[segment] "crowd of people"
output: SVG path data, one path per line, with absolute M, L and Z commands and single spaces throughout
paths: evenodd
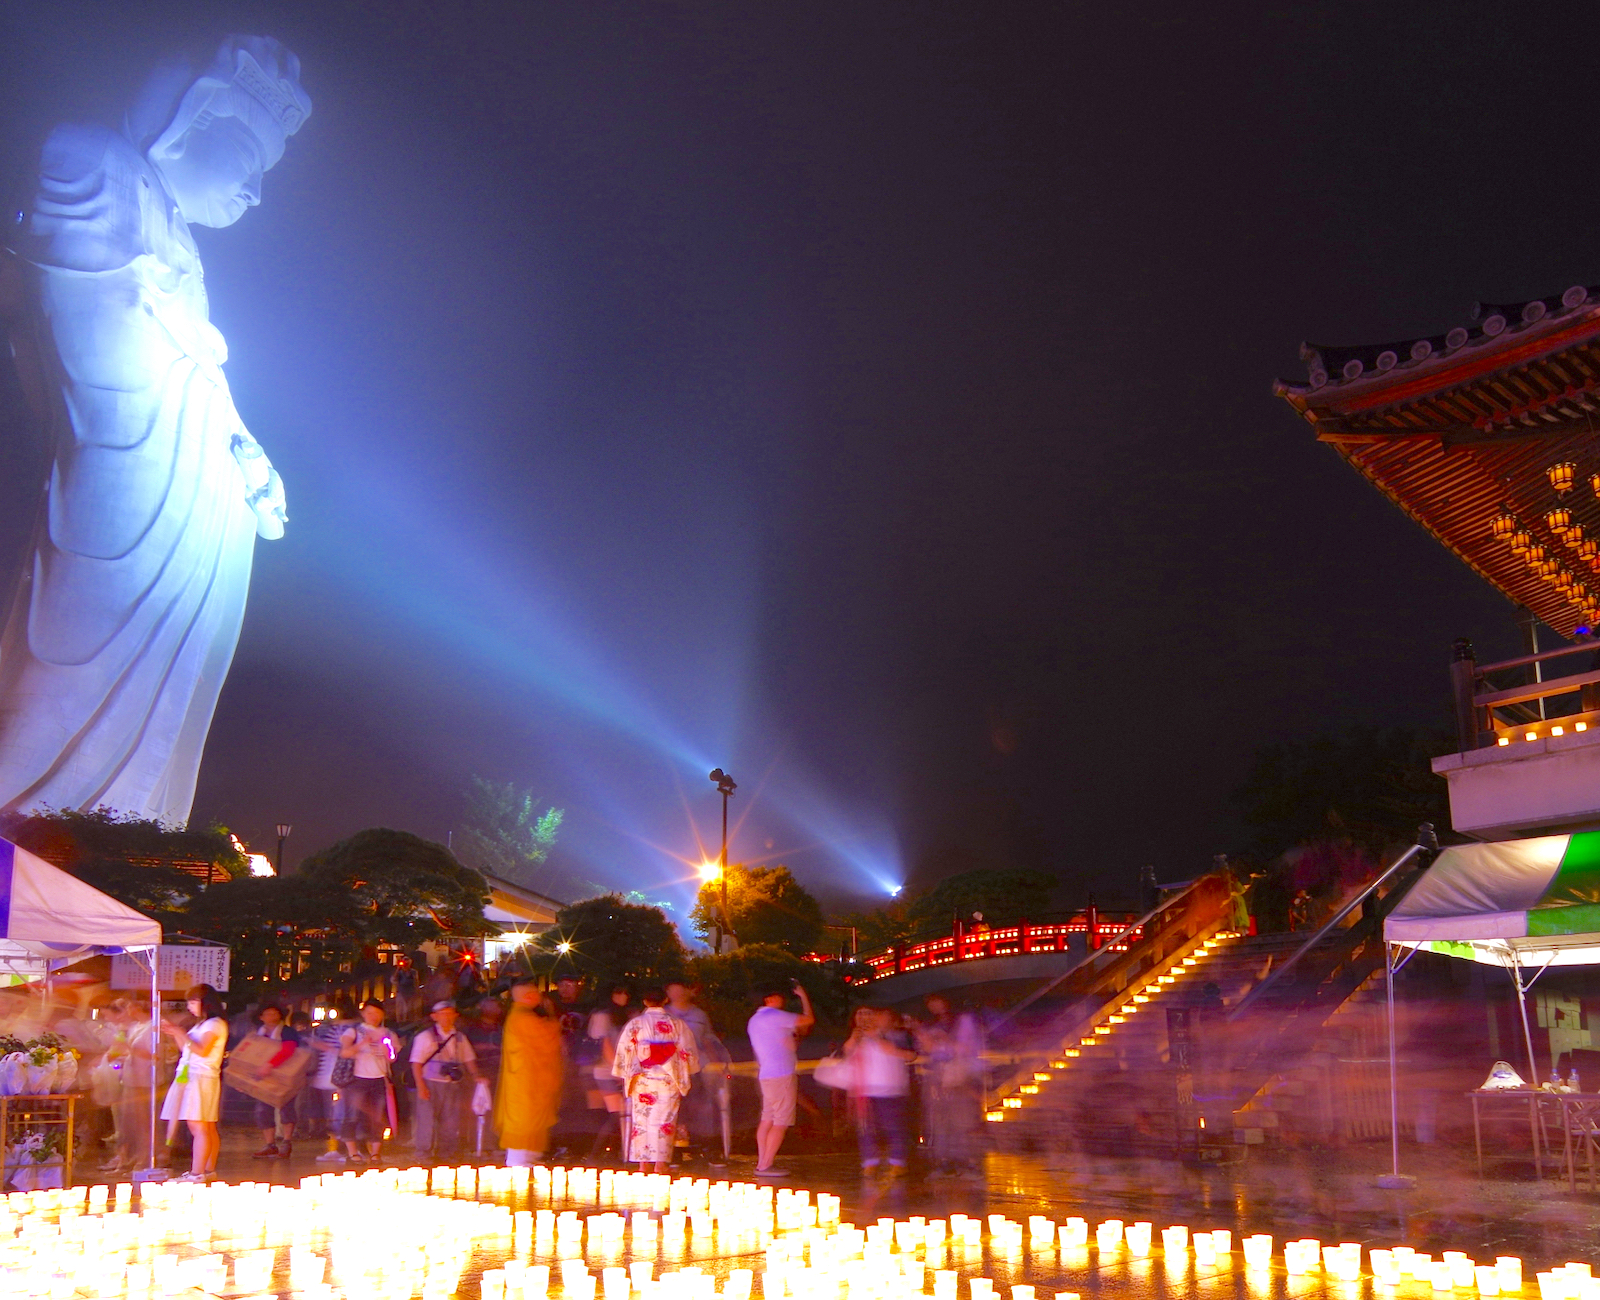
M 725 1156 L 732 1120 L 733 1055 L 686 981 L 638 990 L 617 983 L 588 998 L 579 980 L 563 978 L 548 990 L 527 977 L 511 980 L 501 996 L 474 996 L 465 1013 L 452 996 L 428 1004 L 425 1023 L 406 1034 L 393 1026 L 383 1000 L 333 1001 L 319 1020 L 264 999 L 230 1025 L 217 992 L 203 984 L 188 990 L 185 1015 L 163 1015 L 153 1040 L 147 1011 L 134 1000 L 117 999 L 101 1015 L 111 1038 L 90 1076 L 109 1131 L 106 1173 L 125 1173 L 146 1159 L 153 1055 L 168 1164 L 176 1165 L 188 1145 L 188 1181 L 204 1181 L 216 1171 L 224 1096 L 226 1054 L 248 1055 L 267 1082 L 249 1104 L 263 1160 L 289 1159 L 297 1141 L 322 1141 L 317 1161 L 344 1165 L 382 1162 L 388 1155 L 437 1164 L 503 1151 L 507 1165 L 532 1165 L 559 1146 L 568 1160 L 602 1161 L 611 1156 L 654 1173 L 695 1158 L 715 1164 Z M 864 1174 L 898 1177 L 909 1167 L 917 1106 L 930 1170 L 954 1175 L 977 1170 L 983 1095 L 983 1034 L 977 1019 L 929 996 L 924 1018 L 904 1017 L 886 1007 L 857 1007 L 847 1035 L 816 1067 L 815 1079 L 854 1120 Z M 816 1024 L 815 1010 L 801 983 L 760 990 L 760 1001 L 745 1026 L 761 1106 L 755 1128 L 756 1178 L 784 1178 L 776 1159 L 802 1103 L 800 1045 Z M 392 1150 L 408 1130 L 408 1152 Z

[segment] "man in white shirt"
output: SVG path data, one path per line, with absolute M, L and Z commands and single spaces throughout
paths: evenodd
M 460 1154 L 464 1142 L 468 1104 L 479 1075 L 474 1047 L 459 1028 L 456 1004 L 443 999 L 434 1004 L 430 1013 L 433 1025 L 417 1034 L 412 1043 L 410 1057 L 420 1110 L 425 1107 L 432 1152 L 435 1156 L 453 1158 Z
M 747 1033 L 757 1061 L 763 1108 L 757 1130 L 758 1162 L 755 1172 L 758 1177 L 784 1177 L 788 1172 L 772 1165 L 788 1129 L 794 1122 L 798 1090 L 796 1043 L 815 1023 L 812 1005 L 803 986 L 796 980 L 791 985 L 803 1008 L 799 1014 L 783 1010 L 788 995 L 782 987 L 769 988 L 763 995 L 762 1004 L 748 1022 Z

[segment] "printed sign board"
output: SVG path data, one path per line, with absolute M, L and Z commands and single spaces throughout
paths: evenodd
M 231 950 L 225 946 L 185 945 L 162 945 L 157 951 L 159 986 L 163 992 L 182 991 L 198 983 L 209 984 L 220 992 L 228 992 Z M 148 990 L 150 986 L 150 971 L 147 954 L 114 954 L 111 961 L 111 988 L 121 990 Z

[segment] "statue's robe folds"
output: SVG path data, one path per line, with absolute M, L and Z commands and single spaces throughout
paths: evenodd
M 234 444 L 247 439 L 222 373 L 226 344 L 210 322 L 197 248 L 160 175 L 126 138 L 102 127 L 60 127 L 43 149 L 37 193 L 9 238 L 32 288 L 30 329 L 53 460 L 29 562 L 21 574 L 0 641 L 0 809 L 105 807 L 177 824 L 188 820 L 206 734 L 237 642 L 247 595 L 256 530 Z

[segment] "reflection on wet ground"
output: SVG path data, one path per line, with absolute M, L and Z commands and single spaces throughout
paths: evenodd
M 1568 1192 L 1564 1180 L 1497 1177 L 1482 1181 L 1462 1169 L 1459 1151 L 1411 1151 L 1403 1166 L 1417 1184 L 1404 1192 L 1379 1189 L 1373 1179 L 1386 1168 L 1387 1149 L 1362 1146 L 1338 1150 L 1260 1153 L 1240 1165 L 1196 1168 L 1169 1161 L 1063 1155 L 990 1155 L 981 1177 L 938 1179 L 914 1175 L 888 1184 L 864 1180 L 851 1159 L 785 1152 L 790 1175 L 780 1185 L 839 1195 L 843 1220 L 864 1227 L 880 1220 L 1000 1214 L 1025 1224 L 1031 1214 L 1062 1222 L 1075 1215 L 1089 1222 L 1089 1246 L 1064 1249 L 1057 1240 L 1038 1250 L 1029 1237 L 1013 1250 L 995 1244 L 986 1228 L 982 1248 L 951 1247 L 944 1265 L 961 1273 L 959 1300 L 968 1300 L 968 1279 L 987 1276 L 1002 1290 L 1015 1283 L 1032 1284 L 1041 1300 L 1060 1290 L 1091 1297 L 1182 1297 L 1186 1300 L 1278 1300 L 1312 1294 L 1351 1300 L 1380 1297 L 1369 1276 L 1358 1284 L 1285 1274 L 1283 1242 L 1313 1237 L 1325 1244 L 1357 1241 L 1369 1248 L 1407 1245 L 1435 1256 L 1456 1249 L 1484 1264 L 1506 1254 L 1525 1260 L 1525 1295 L 1538 1295 L 1534 1273 L 1570 1261 L 1600 1262 L 1600 1194 Z M 722 1278 L 735 1267 L 754 1270 L 758 1297 L 766 1256 L 749 1238 L 729 1243 L 689 1235 L 680 1246 L 663 1240 L 652 1257 L 657 1275 L 690 1266 Z M 1177 1223 L 1199 1232 L 1231 1229 L 1235 1249 L 1215 1265 L 1199 1265 L 1192 1253 L 1170 1261 L 1161 1254 L 1160 1229 Z M 1094 1224 L 1109 1218 L 1153 1223 L 1156 1243 L 1151 1258 L 1134 1259 L 1123 1249 L 1102 1255 L 1094 1243 Z M 1239 1243 L 1255 1232 L 1273 1236 L 1274 1258 L 1270 1270 L 1246 1270 Z M 484 1242 L 474 1256 L 459 1294 L 477 1296 L 481 1270 L 503 1266 L 505 1252 Z M 592 1272 L 639 1258 L 620 1246 L 591 1249 L 586 1241 L 581 1251 Z M 269 1177 L 261 1164 L 226 1156 L 221 1173 L 229 1182 Z M 731 1167 L 686 1169 L 694 1177 L 749 1182 L 752 1168 L 736 1158 Z M 321 1167 L 298 1161 L 268 1165 L 272 1182 L 295 1182 Z M 519 1254 L 527 1262 L 557 1264 L 561 1253 L 553 1244 L 536 1242 Z M 1433 1288 L 1409 1278 L 1393 1293 L 1403 1300 L 1422 1300 Z M 584 1215 L 606 1207 L 555 1203 Z M 563 1296 L 553 1278 L 550 1296 Z

